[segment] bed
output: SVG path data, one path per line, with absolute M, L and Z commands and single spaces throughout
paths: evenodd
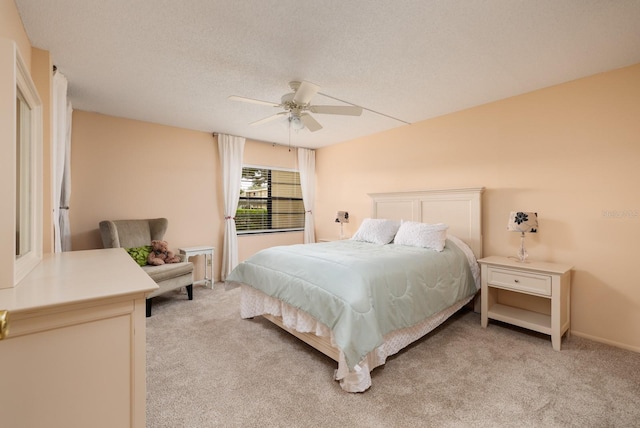
M 227 279 L 227 287 L 239 286 L 241 290 L 241 317 L 246 318 L 262 316 L 338 362 L 335 377 L 344 391 L 361 393 L 371 386 L 371 370 L 385 363 L 387 357 L 394 354 L 434 329 L 461 308 L 473 300 L 479 289 L 479 272 L 476 259 L 482 257 L 481 204 L 482 188 L 461 188 L 411 192 L 377 193 L 369 195 L 372 201 L 371 218 L 363 221 L 354 239 L 349 240 L 271 248 L 260 252 L 238 265 Z M 417 230 L 437 239 L 433 245 L 411 245 Z M 376 241 L 384 229 L 396 239 L 388 244 Z M 367 229 L 364 224 L 375 225 L 375 229 Z M 387 231 L 393 224 L 397 225 L 395 231 Z M 427 264 L 436 263 L 427 269 Z

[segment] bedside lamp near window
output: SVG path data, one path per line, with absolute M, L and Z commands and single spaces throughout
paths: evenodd
M 509 216 L 509 220 L 507 228 L 509 231 L 521 233 L 521 247 L 518 253 L 519 262 L 526 262 L 528 255 L 524 245 L 525 233 L 537 233 L 538 225 L 537 216 L 537 212 L 511 212 Z
M 340 240 L 344 239 L 343 226 L 344 223 L 349 223 L 349 213 L 346 211 L 338 211 L 336 215 L 335 223 L 340 223 Z

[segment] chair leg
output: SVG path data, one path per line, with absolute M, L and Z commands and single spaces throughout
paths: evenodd
M 186 286 L 187 293 L 188 297 L 188 300 L 193 300 L 193 284 Z
M 152 298 L 147 298 L 146 301 L 146 317 L 150 317 L 151 316 L 152 304 Z

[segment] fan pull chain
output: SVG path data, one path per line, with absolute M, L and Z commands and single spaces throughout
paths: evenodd
M 291 119 L 292 119 L 291 115 L 289 115 L 288 132 L 288 151 L 291 152 Z

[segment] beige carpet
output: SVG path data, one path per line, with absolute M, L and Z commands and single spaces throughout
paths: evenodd
M 390 359 L 387 364 L 372 373 L 373 388 L 361 394 L 346 394 L 332 378 L 335 362 L 262 319 L 242 320 L 239 316 L 239 290 L 224 291 L 220 283 L 213 290 L 194 286 L 194 301 L 186 301 L 186 295 L 174 294 L 154 299 L 153 316 L 147 319 L 147 427 L 517 427 L 640 427 L 640 354 L 611 347 L 576 337 L 563 340 L 561 353 L 553 351 L 549 337 L 491 322 L 487 329 L 481 329 L 479 314 L 466 311 L 457 314 L 429 335 Z

